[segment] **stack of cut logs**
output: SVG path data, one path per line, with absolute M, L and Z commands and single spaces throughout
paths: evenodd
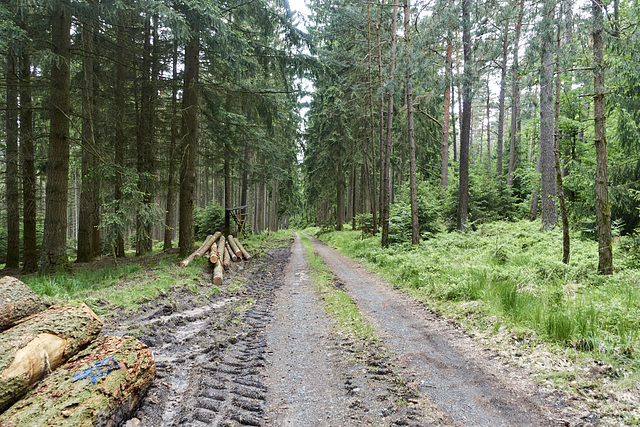
M 213 277 L 214 284 L 217 286 L 222 285 L 224 270 L 230 267 L 232 261 L 236 261 L 244 259 L 251 260 L 251 257 L 237 238 L 232 235 L 226 237 L 219 231 L 214 234 L 208 236 L 200 247 L 180 263 L 181 267 L 187 266 L 192 260 L 202 257 L 207 257 L 211 263 L 215 265 Z
M 103 426 L 119 425 L 135 410 L 155 375 L 155 365 L 152 353 L 143 343 L 131 337 L 116 337 L 108 336 L 97 339 L 103 323 L 89 307 L 82 303 L 68 306 L 46 306 L 30 288 L 17 279 L 6 276 L 0 279 L 0 426 L 78 426 L 82 425 Z

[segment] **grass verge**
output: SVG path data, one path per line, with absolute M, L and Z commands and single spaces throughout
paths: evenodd
M 308 237 L 304 236 L 300 238 L 305 249 L 311 272 L 314 278 L 314 284 L 319 291 L 323 299 L 326 311 L 336 320 L 340 328 L 346 332 L 352 334 L 360 339 L 371 341 L 378 340 L 371 325 L 362 315 L 354 302 L 348 293 L 338 287 L 334 281 L 334 276 L 317 253 Z
M 379 237 L 361 239 L 361 232 L 351 231 L 323 233 L 320 237 L 346 255 L 357 260 L 408 294 L 425 303 L 442 315 L 456 320 L 488 346 L 499 349 L 508 356 L 517 358 L 521 364 L 536 370 L 540 380 L 585 397 L 589 404 L 605 413 L 612 424 L 639 425 L 640 414 L 637 406 L 640 396 L 640 269 L 628 267 L 623 251 L 615 247 L 617 269 L 613 276 L 604 277 L 597 274 L 597 242 L 581 239 L 578 235 L 572 236 L 572 259 L 568 266 L 561 262 L 561 229 L 541 234 L 539 224 L 521 220 L 515 223 L 498 222 L 484 225 L 477 230 L 464 233 L 441 233 L 417 246 L 399 245 L 385 249 L 380 247 Z

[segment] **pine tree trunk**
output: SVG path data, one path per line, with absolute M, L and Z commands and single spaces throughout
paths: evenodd
M 471 126 L 472 78 L 473 79 L 471 59 L 471 29 L 469 5 L 469 0 L 462 0 L 463 51 L 464 61 L 463 92 L 463 108 L 461 124 L 460 149 L 460 173 L 457 224 L 458 230 L 465 230 L 467 227 L 469 184 L 469 145 Z
M 520 113 L 520 97 L 519 78 L 518 74 L 519 70 L 519 62 L 518 58 L 519 52 L 519 44 L 522 26 L 524 7 L 524 0 L 520 0 L 518 19 L 515 32 L 515 36 L 513 48 L 512 79 L 512 109 L 511 124 L 510 147 L 510 152 L 508 172 L 507 183 L 508 187 L 512 187 L 513 183 L 513 176 L 516 165 L 516 151 L 520 141 L 521 124 Z
M 599 243 L 598 252 L 598 270 L 601 274 L 610 275 L 613 271 L 612 248 L 611 215 L 611 210 L 608 197 L 608 167 L 606 129 L 605 71 L 603 49 L 603 10 L 605 6 L 602 0 L 592 0 L 593 28 L 592 32 L 594 65 L 594 117 L 595 121 L 594 128 L 594 139 L 596 150 L 596 181 L 595 185 L 596 195 L 596 217 Z
M 540 71 L 540 131 L 542 184 L 541 189 L 541 197 L 542 207 L 541 211 L 542 231 L 549 231 L 556 225 L 558 217 L 557 209 L 555 200 L 556 196 L 556 181 L 554 151 L 554 113 L 553 90 L 553 54 L 552 50 L 553 38 L 553 26 L 554 4 L 550 0 L 546 0 L 543 9 L 543 27 L 541 55 L 542 65 Z
M 198 36 L 193 36 L 188 41 L 185 51 L 185 62 L 183 100 L 183 140 L 181 152 L 183 153 L 180 172 L 179 242 L 180 254 L 185 257 L 194 247 L 194 206 L 195 172 L 198 143 L 198 115 L 199 109 L 198 96 L 199 59 L 200 45 Z
M 6 268 L 19 268 L 20 260 L 20 209 L 19 172 L 18 121 L 19 110 L 18 105 L 18 75 L 17 58 L 13 46 L 7 47 L 6 62 L 6 155 L 6 180 L 7 227 Z
M 24 318 L 38 313 L 46 309 L 46 306 L 33 290 L 15 277 L 5 276 L 0 279 L 0 331 L 3 331 L 11 327 Z
M 115 114 L 115 147 L 114 160 L 116 167 L 114 186 L 115 212 L 119 218 L 125 214 L 121 211 L 122 189 L 123 185 L 124 153 L 126 148 L 125 131 L 125 68 L 124 64 L 125 56 L 125 20 L 121 14 L 119 18 L 119 23 L 117 31 L 117 52 L 116 75 L 115 102 L 116 109 Z M 116 229 L 115 246 L 114 248 L 116 257 L 125 257 L 124 234 L 125 230 L 119 227 Z
M 487 93 L 486 104 L 487 130 L 487 163 L 489 177 L 491 174 L 491 134 L 490 135 L 491 130 L 490 109 L 490 92 L 489 81 L 487 77 L 486 86 Z
M 376 200 L 377 199 L 376 178 L 375 132 L 375 118 L 374 111 L 373 90 L 371 32 L 370 3 L 367 1 L 367 31 L 368 53 L 368 74 L 370 126 L 370 138 L 372 161 L 372 172 L 369 171 L 367 150 L 363 143 L 364 170 L 365 178 L 363 181 L 367 188 L 372 216 L 374 234 L 377 234 L 377 224 L 378 216 Z M 366 208 L 366 203 L 363 203 L 363 213 Z
M 23 46 L 21 58 L 20 99 L 20 143 L 22 170 L 23 204 L 23 273 L 31 273 L 37 271 L 36 195 L 35 151 L 33 133 L 33 113 L 31 87 L 31 57 L 27 46 Z
M 404 30 L 405 44 L 406 64 L 406 91 L 407 105 L 408 127 L 409 155 L 410 167 L 410 195 L 412 226 L 412 244 L 417 245 L 420 240 L 420 235 L 418 218 L 417 199 L 416 152 L 414 130 L 413 100 L 412 83 L 412 69 L 411 54 L 410 31 L 410 5 L 409 0 L 404 0 Z
M 345 221 L 345 179 L 342 164 L 342 160 L 338 159 L 336 175 L 336 204 L 337 208 L 336 217 L 336 231 L 343 231 L 343 225 Z
M 509 19 L 507 19 L 505 23 L 503 39 L 502 53 L 501 74 L 499 102 L 498 132 L 497 139 L 497 148 L 496 156 L 497 154 L 496 171 L 497 181 L 501 180 L 503 172 L 503 146 L 504 132 L 505 110 L 506 79 L 507 69 L 508 39 L 509 23 Z
M 569 218 L 564 196 L 563 179 L 559 153 L 560 115 L 561 77 L 560 79 L 561 46 L 560 29 L 558 26 L 557 37 L 557 49 L 555 71 L 556 78 L 555 89 L 555 104 L 554 127 L 554 157 L 558 199 L 560 207 L 563 237 L 563 249 L 562 262 L 568 265 L 570 261 L 570 241 Z
M 94 88 L 94 46 L 93 39 L 94 27 L 92 23 L 86 22 L 82 25 L 83 60 L 82 65 L 82 110 L 81 153 L 82 164 L 81 169 L 82 179 L 79 209 L 77 255 L 76 262 L 88 262 L 93 260 L 95 256 L 94 250 L 96 243 L 92 240 L 96 237 L 94 231 L 96 219 L 99 215 L 95 210 L 98 193 L 98 182 L 95 173 L 97 146 L 95 137 L 94 120 L 95 107 Z
M 449 136 L 450 115 L 451 103 L 452 66 L 452 42 L 450 34 L 447 40 L 445 66 L 445 88 L 444 101 L 443 124 L 443 135 L 441 149 L 441 186 L 444 191 L 446 191 L 448 186 L 448 176 Z
M 381 243 L 384 248 L 389 247 L 389 221 L 390 199 L 390 176 L 390 162 L 392 143 L 392 134 L 393 114 L 396 53 L 397 23 L 398 8 L 399 4 L 398 0 L 394 0 L 392 16 L 392 22 L 390 52 L 390 64 L 389 75 L 386 136 L 385 141 L 384 170 L 382 170 L 383 176 L 383 185 L 381 191 L 383 195 L 382 213 L 381 217 L 382 227 L 382 236 Z
M 174 233 L 173 226 L 174 219 L 175 179 L 175 148 L 177 140 L 177 104 L 178 82 L 177 64 L 178 60 L 178 44 L 177 39 L 174 39 L 173 44 L 172 71 L 172 88 L 171 109 L 172 115 L 171 117 L 169 151 L 169 159 L 168 182 L 164 233 L 163 250 L 167 250 L 172 248 L 172 242 Z
M 52 54 L 58 59 L 52 62 L 51 75 L 51 111 L 46 190 L 46 207 L 45 212 L 43 250 L 41 260 L 42 269 L 48 272 L 66 270 L 70 269 L 66 248 L 66 244 L 69 158 L 70 147 L 69 140 L 70 86 L 70 36 L 71 18 L 69 14 L 70 0 L 59 0 L 52 16 Z

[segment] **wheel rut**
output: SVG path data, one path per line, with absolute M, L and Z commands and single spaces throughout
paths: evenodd
M 469 426 L 529 426 L 572 425 L 562 413 L 562 403 L 545 401 L 553 393 L 542 389 L 519 373 L 509 369 L 483 352 L 463 333 L 425 309 L 422 305 L 406 296 L 360 266 L 316 239 L 311 238 L 316 250 L 344 286 L 363 314 L 373 325 L 378 335 L 388 346 L 399 369 L 399 373 L 418 385 L 418 391 L 445 414 L 444 423 L 448 425 Z

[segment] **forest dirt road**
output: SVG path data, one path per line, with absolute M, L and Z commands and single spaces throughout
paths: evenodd
M 541 390 L 524 374 L 507 367 L 476 347 L 470 338 L 332 249 L 314 240 L 315 246 L 364 315 L 376 329 L 380 342 L 364 342 L 341 331 L 324 310 L 319 292 L 314 286 L 300 238 L 296 237 L 292 247 L 272 250 L 252 262 L 236 266 L 227 274 L 220 292 L 208 292 L 203 283 L 211 279 L 211 271 L 205 271 L 200 292 L 177 289 L 154 300 L 135 313 L 122 312 L 107 320 L 105 334 L 134 334 L 149 345 L 156 357 L 158 376 L 136 414 L 126 426 L 331 426 L 394 425 L 517 426 L 580 425 L 563 412 L 562 401 L 552 393 Z

